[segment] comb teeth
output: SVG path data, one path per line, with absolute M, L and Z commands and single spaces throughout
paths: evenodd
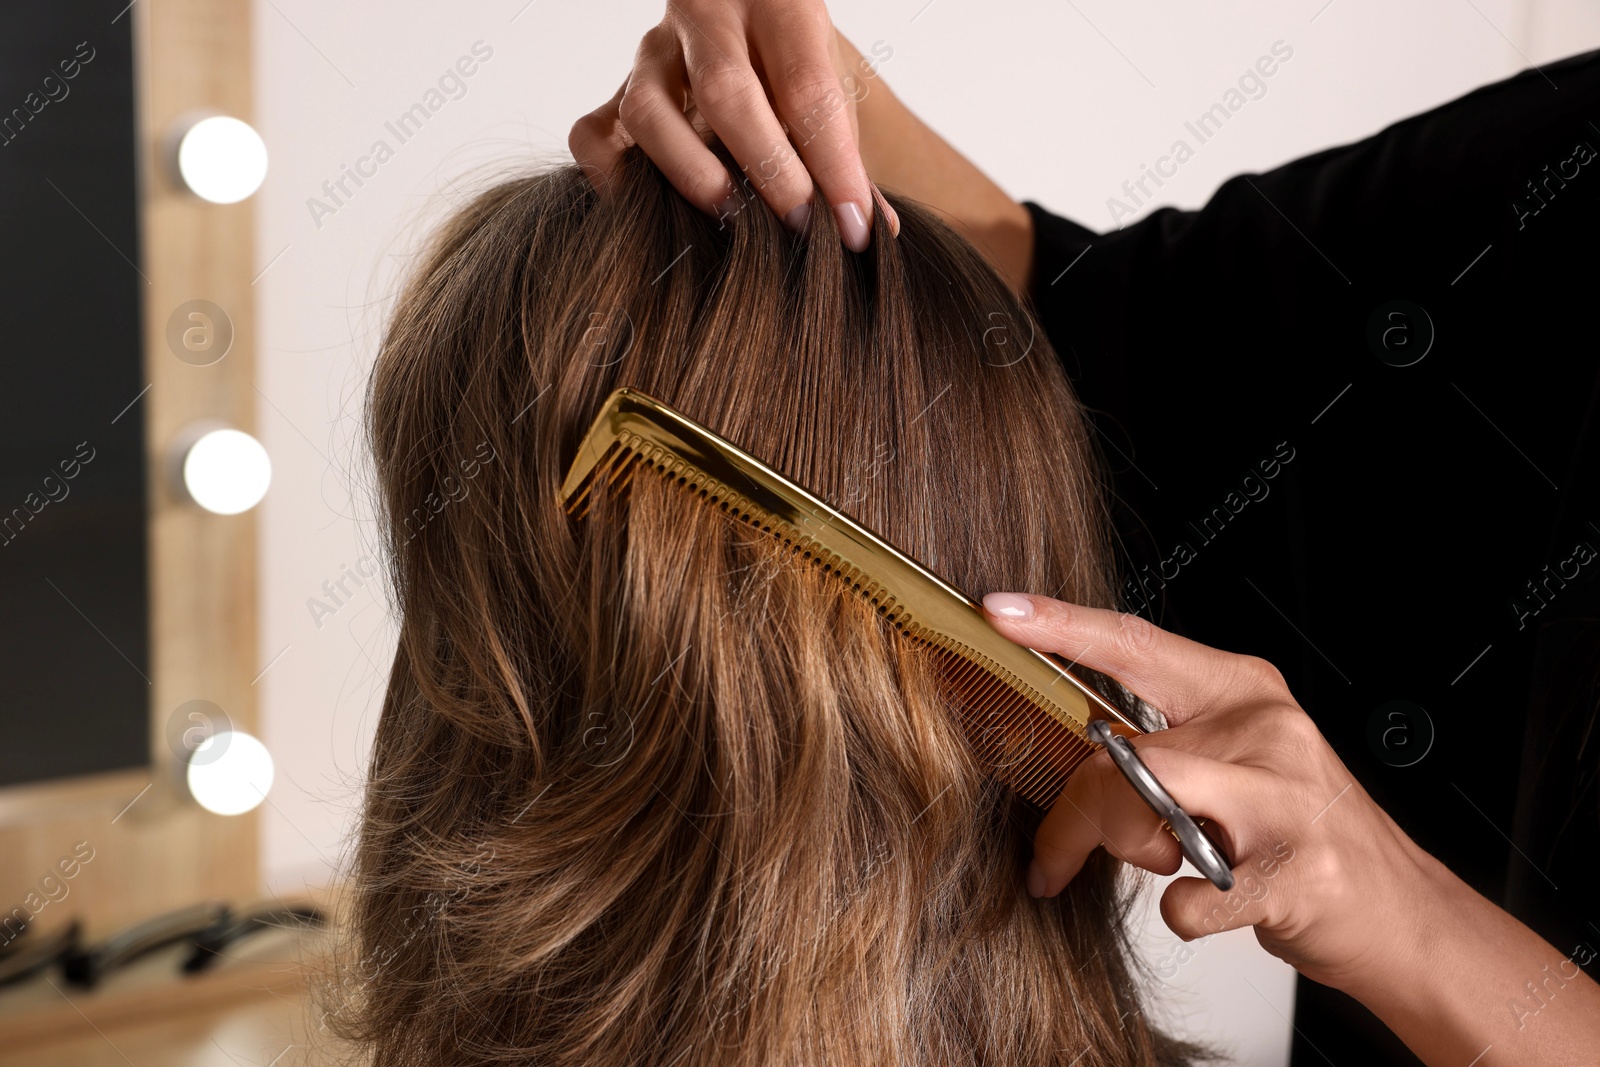
M 1048 807 L 1057 797 L 1069 776 L 1097 746 L 1044 710 L 1033 688 L 973 648 L 921 625 L 890 592 L 791 523 L 773 518 L 743 495 L 664 448 L 623 430 L 582 487 L 564 504 L 568 513 L 580 518 L 587 514 L 597 485 L 609 493 L 623 494 L 641 467 L 678 488 L 697 495 L 747 525 L 778 540 L 794 554 L 846 585 L 915 646 L 932 651 L 941 692 L 954 708 L 983 770 L 1038 807 Z

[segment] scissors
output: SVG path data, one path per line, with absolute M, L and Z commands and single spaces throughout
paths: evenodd
M 1087 726 L 1090 738 L 1107 748 L 1115 764 L 1150 808 L 1163 818 L 1165 828 L 1179 841 L 1184 857 L 1219 889 L 1226 891 L 1233 887 L 1234 881 L 1230 863 L 1220 847 L 1203 829 L 1204 819 L 1196 820 L 1181 807 L 1138 756 L 1136 750 L 1126 738 L 1114 733 L 1104 720 L 1094 720 Z

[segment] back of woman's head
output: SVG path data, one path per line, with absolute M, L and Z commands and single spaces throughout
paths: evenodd
M 698 1064 L 1145 1064 L 1179 1052 L 1145 1023 L 1126 963 L 1113 865 L 1099 855 L 1058 899 L 1031 900 L 1021 879 L 1038 815 L 982 775 L 924 660 L 867 605 L 762 535 L 646 474 L 625 494 L 599 490 L 586 518 L 567 517 L 555 496 L 581 436 L 611 389 L 629 384 L 682 410 L 835 505 L 970 594 L 1017 588 L 1110 606 L 1112 584 L 1084 421 L 1045 338 L 982 257 L 925 210 L 898 199 L 899 238 L 879 226 L 868 254 L 846 253 L 822 209 L 804 236 L 792 236 L 757 202 L 719 222 L 687 205 L 638 151 L 630 151 L 603 196 L 571 165 L 494 186 L 456 214 L 419 265 L 392 319 L 373 378 L 369 412 L 400 624 L 399 646 L 378 731 L 356 861 L 353 977 L 328 1018 L 375 1049 L 377 1063 Z

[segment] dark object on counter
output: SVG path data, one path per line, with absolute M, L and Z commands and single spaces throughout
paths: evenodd
M 57 935 L 26 937 L 20 935 L 0 951 L 0 988 L 22 981 L 80 952 L 81 924 L 76 920 Z
M 109 973 L 155 950 L 185 941 L 195 941 L 229 925 L 230 911 L 224 904 L 208 903 L 182 908 L 126 927 L 97 946 L 68 953 L 63 957 L 63 972 L 68 981 L 83 988 L 91 988 Z
M 292 924 L 305 928 L 320 928 L 326 925 L 326 918 L 320 910 L 310 906 L 294 906 L 263 910 L 236 917 L 227 917 L 202 934 L 193 939 L 193 952 L 182 965 L 183 974 L 193 974 L 206 970 L 218 962 L 224 949 L 253 934 L 270 928 L 284 928 Z

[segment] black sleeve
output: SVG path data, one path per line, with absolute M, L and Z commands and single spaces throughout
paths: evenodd
M 1261 174 L 1244 174 L 1227 181 L 1200 211 L 1159 210 L 1119 230 L 1100 235 L 1029 202 L 1036 231 L 1032 295 L 1050 337 L 1064 356 L 1081 346 L 1105 346 L 1132 356 L 1115 364 L 1069 363 L 1085 392 L 1126 390 L 1154 368 L 1165 373 L 1178 358 L 1235 325 L 1255 324 L 1229 365 L 1240 376 L 1279 372 L 1278 346 L 1305 343 L 1307 330 L 1326 331 L 1329 312 L 1405 294 L 1471 305 L 1493 292 L 1509 292 L 1517 274 L 1551 268 L 1596 277 L 1591 250 L 1578 250 L 1562 232 L 1591 219 L 1600 168 L 1590 168 L 1600 141 L 1600 64 L 1599 51 L 1523 73 L 1401 122 L 1365 140 L 1327 150 Z
M 1357 778 L 1423 846 L 1595 974 L 1600 932 L 1589 926 L 1599 894 L 1600 656 L 1593 618 L 1600 582 L 1600 477 L 1595 438 L 1600 389 L 1596 312 L 1600 286 L 1600 52 L 1517 74 L 1351 144 L 1226 182 L 1200 211 L 1163 210 L 1101 235 L 1029 203 L 1036 234 L 1032 298 L 1040 320 L 1097 425 L 1123 551 L 1125 607 L 1210 644 L 1272 659 Z M 1380 1055 L 1415 1063 L 1352 1003 L 1301 982 L 1296 1062 L 1367 1062 Z

